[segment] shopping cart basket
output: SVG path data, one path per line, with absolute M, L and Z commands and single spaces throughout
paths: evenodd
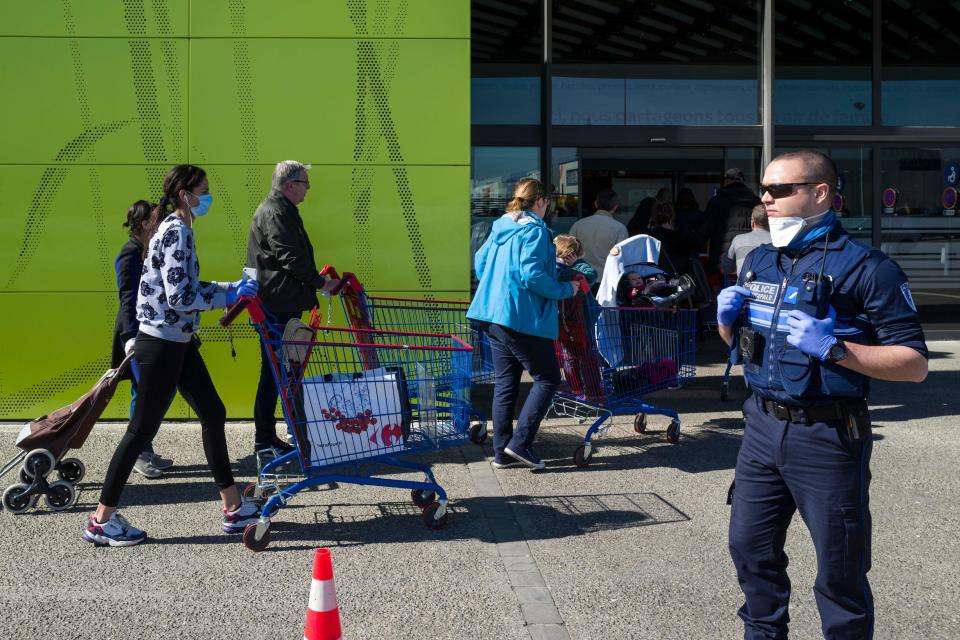
M 454 335 L 323 327 L 314 321 L 315 338 L 309 341 L 284 339 L 267 317 L 257 298 L 245 297 L 226 313 L 221 323 L 228 326 L 246 308 L 264 344 L 279 393 L 284 416 L 297 448 L 265 465 L 257 482 L 267 485 L 274 470 L 293 461 L 299 464 L 303 478 L 266 496 L 259 521 L 246 527 L 242 540 L 247 547 L 258 552 L 269 544 L 271 517 L 301 490 L 333 482 L 410 489 L 413 502 L 423 509 L 422 520 L 432 530 L 447 525 L 447 496 L 427 465 L 403 459 L 413 454 L 460 445 L 469 439 L 469 402 L 471 347 Z M 420 481 L 375 477 L 385 465 L 421 472 L 424 479 Z
M 369 294 L 354 273 L 345 272 L 342 278 L 332 266 L 326 266 L 320 271 L 323 275 L 343 281 L 339 293 L 347 320 L 352 328 L 450 334 L 471 345 L 473 349 L 470 371 L 472 384 L 487 384 L 493 382 L 494 372 L 489 342 L 478 323 L 465 317 L 471 302 L 460 300 L 440 300 L 379 296 Z M 487 417 L 481 409 L 471 406 L 471 414 L 475 419 L 470 428 L 470 440 L 476 444 L 483 444 L 487 437 Z
M 577 296 L 560 303 L 560 334 L 555 346 L 565 381 L 553 401 L 552 410 L 558 416 L 574 418 L 581 422 L 594 419 L 574 454 L 575 465 L 587 466 L 595 450 L 594 435 L 604 436 L 611 427 L 615 415 L 636 414 L 634 428 L 639 434 L 646 431 L 647 414 L 664 415 L 672 418 L 666 434 L 668 441 L 675 444 L 679 441 L 680 421 L 676 411 L 651 405 L 643 401 L 644 396 L 657 390 L 678 387 L 695 375 L 696 310 L 616 307 L 600 307 L 591 296 Z

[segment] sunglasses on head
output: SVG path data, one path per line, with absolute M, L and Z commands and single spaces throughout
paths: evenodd
M 783 198 L 793 194 L 798 186 L 807 185 L 815 185 L 822 184 L 822 182 L 797 182 L 793 183 L 760 184 L 760 193 L 761 197 L 764 193 L 768 193 L 774 198 Z

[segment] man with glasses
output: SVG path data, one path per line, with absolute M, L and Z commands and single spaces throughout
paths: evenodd
M 311 243 L 306 231 L 297 206 L 303 202 L 310 187 L 308 173 L 310 166 L 288 159 L 277 164 L 272 177 L 272 189 L 256 211 L 251 224 L 247 252 L 247 268 L 256 268 L 256 276 L 259 283 L 259 296 L 268 312 L 272 314 L 281 332 L 288 321 L 300 317 L 303 311 L 310 310 L 318 303 L 317 289 L 327 295 L 336 290 L 339 281 L 321 276 L 317 268 Z M 278 392 L 266 353 L 261 343 L 262 364 L 254 408 L 255 434 L 255 453 L 266 451 L 273 455 L 291 451 L 292 447 L 276 436 L 276 411 Z
M 808 527 L 816 550 L 818 569 L 814 590 L 825 638 L 873 638 L 873 599 L 867 577 L 871 562 L 869 492 L 872 437 L 867 405 L 870 378 L 920 383 L 927 375 L 927 348 L 905 274 L 885 253 L 850 239 L 830 207 L 838 177 L 832 160 L 816 151 L 806 150 L 780 155 L 767 166 L 760 192 L 769 217 L 771 241 L 748 254 L 736 284 L 718 295 L 719 333 L 741 360 L 752 392 L 743 405 L 746 427 L 736 466 L 728 545 L 746 601 L 738 612 L 745 625 L 745 638 L 787 638 L 790 585 L 784 548 L 787 529 L 796 510 Z

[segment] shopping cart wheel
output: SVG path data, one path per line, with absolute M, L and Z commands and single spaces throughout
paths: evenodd
M 644 433 L 646 430 L 646 414 L 640 413 L 636 415 L 634 423 L 634 429 L 636 433 Z
M 271 540 L 271 531 L 268 527 L 259 541 L 256 537 L 257 523 L 251 523 L 244 528 L 243 535 L 243 544 L 252 551 L 258 552 L 266 549 Z
M 77 496 L 76 490 L 72 484 L 65 481 L 61 480 L 50 484 L 45 495 L 45 500 L 48 507 L 54 511 L 60 511 L 69 508 L 75 503 Z
M 38 495 L 28 496 L 29 485 L 25 484 L 13 484 L 4 491 L 2 498 L 3 508 L 9 512 L 15 514 L 22 513 L 35 506 L 39 497 Z
M 32 476 L 28 475 L 25 469 L 21 468 L 18 473 L 20 481 L 28 486 L 32 484 L 33 480 Z
M 724 402 L 728 400 L 729 383 L 725 381 L 721 384 L 720 397 L 720 401 Z
M 588 466 L 593 454 L 593 448 L 591 448 L 589 455 L 585 455 L 585 445 L 580 445 L 575 449 L 573 457 L 575 465 L 582 468 Z
M 56 461 L 51 452 L 45 449 L 36 449 L 28 453 L 23 463 L 22 468 L 26 475 L 32 479 L 38 475 L 43 476 L 47 474 L 55 465 Z
M 435 502 L 436 494 L 434 491 L 423 491 L 415 489 L 411 491 L 411 498 L 414 504 L 422 509 Z
M 680 435 L 680 422 L 677 420 L 673 420 L 667 430 L 666 435 L 667 441 L 672 444 L 678 444 Z
M 487 426 L 485 422 L 478 423 L 474 423 L 470 428 L 470 440 L 475 444 L 480 445 L 484 444 L 487 439 Z
M 435 515 L 440 506 L 439 502 L 432 502 L 424 507 L 421 517 L 424 524 L 428 529 L 434 530 L 438 530 L 443 528 L 447 525 L 449 517 L 449 510 L 445 511 L 442 516 L 436 519 Z
M 61 461 L 57 466 L 58 475 L 61 480 L 74 484 L 79 483 L 85 475 L 85 465 L 78 458 L 68 458 Z

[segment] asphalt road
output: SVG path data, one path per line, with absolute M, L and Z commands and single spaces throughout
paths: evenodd
M 178 463 L 163 479 L 152 481 L 134 476 L 123 497 L 124 515 L 151 535 L 150 542 L 130 549 L 97 549 L 80 541 L 81 527 L 97 500 L 99 484 L 124 425 L 98 425 L 79 455 L 88 466 L 78 505 L 58 514 L 39 508 L 23 515 L 0 514 L 0 637 L 23 639 L 74 638 L 302 638 L 314 548 L 331 548 L 345 638 L 511 639 L 544 638 L 714 639 L 743 637 L 736 611 L 741 597 L 726 547 L 728 508 L 724 503 L 742 432 L 739 403 L 743 396 L 741 379 L 735 376 L 729 402 L 717 400 L 722 367 L 717 352 L 703 354 L 697 380 L 682 390 L 658 393 L 649 400 L 681 410 L 682 442 L 676 447 L 663 441 L 666 418 L 651 417 L 648 434 L 635 434 L 630 417 L 619 417 L 586 470 L 573 467 L 570 456 L 585 428 L 570 420 L 549 420 L 537 449 L 549 464 L 546 473 L 490 469 L 488 451 L 471 445 L 430 456 L 438 478 L 451 496 L 452 519 L 445 531 L 426 530 L 406 491 L 344 485 L 333 491 L 303 492 L 275 518 L 271 546 L 259 555 L 244 548 L 237 537 L 221 533 L 218 495 L 205 467 L 197 424 L 165 424 L 156 440 L 157 448 Z M 872 583 L 876 599 L 876 638 L 960 638 L 960 558 L 957 461 L 960 457 L 960 342 L 936 342 L 928 380 L 922 385 L 876 383 L 872 398 L 875 439 L 872 496 L 874 530 Z M 816 561 L 803 523 L 796 519 L 787 540 L 793 585 L 792 638 L 818 638 L 819 622 L 812 592 Z M 227 429 L 239 479 L 253 478 L 252 425 L 238 422 Z M 0 425 L 0 454 L 12 456 L 18 425 Z M 0 489 L 16 481 L 7 475 Z

